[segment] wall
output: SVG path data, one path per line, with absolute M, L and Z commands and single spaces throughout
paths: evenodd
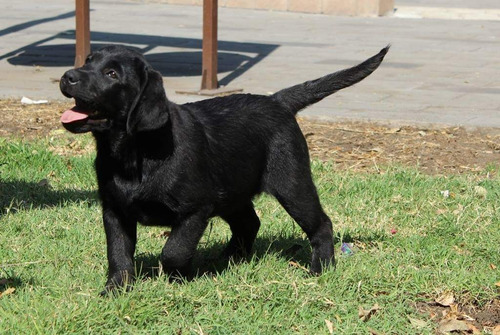
M 394 0 L 218 0 L 218 6 L 223 7 L 262 9 L 284 11 L 302 12 L 309 13 L 318 13 L 334 15 L 363 16 L 379 16 L 392 14 L 394 7 Z M 203 0 L 134 0 L 141 2 L 156 2 L 173 4 L 192 5 L 202 5 Z

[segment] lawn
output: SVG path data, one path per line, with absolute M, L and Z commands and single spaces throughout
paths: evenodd
M 436 298 L 448 316 L 443 320 L 455 320 L 490 333 L 494 328 L 466 318 L 474 311 L 484 310 L 493 301 L 498 301 L 500 289 L 500 182 L 497 165 L 478 173 L 426 175 L 411 167 L 379 166 L 370 173 L 336 169 L 333 163 L 312 161 L 312 170 L 325 211 L 331 217 L 336 235 L 336 267 L 318 276 L 310 276 L 307 270 L 311 250 L 304 234 L 273 198 L 261 196 L 254 200 L 262 224 L 252 257 L 243 261 L 227 264 L 217 258 L 229 236 L 229 228 L 219 219 L 213 220 L 200 243 L 194 265 L 197 275 L 191 280 L 170 282 L 158 266 L 158 256 L 169 233 L 160 228 L 139 227 L 136 265 L 140 278 L 131 292 L 105 298 L 98 295 L 105 282 L 107 268 L 105 239 L 96 191 L 92 151 L 76 157 L 56 154 L 58 143 L 40 139 L 27 142 L 0 138 L 0 323 L 0 334 L 96 333 L 101 334 L 317 334 L 434 334 L 442 324 L 443 315 L 437 315 Z M 347 243 L 352 253 L 341 252 L 342 243 Z

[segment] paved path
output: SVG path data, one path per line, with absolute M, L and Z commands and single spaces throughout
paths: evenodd
M 242 88 L 246 92 L 264 94 L 353 65 L 376 53 L 390 42 L 392 48 L 383 64 L 374 74 L 355 86 L 339 92 L 304 111 L 301 115 L 336 120 L 345 119 L 399 124 L 456 125 L 471 127 L 500 127 L 500 16 L 496 20 L 497 0 L 477 1 L 465 20 L 458 17 L 430 19 L 404 18 L 410 7 L 429 7 L 429 0 L 402 0 L 394 17 L 370 18 L 356 18 L 294 13 L 221 8 L 219 12 L 220 82 L 230 88 Z M 200 97 L 176 94 L 177 90 L 197 90 L 200 84 L 201 58 L 201 8 L 132 1 L 91 0 L 91 22 L 93 50 L 108 43 L 125 43 L 143 51 L 154 67 L 160 70 L 165 78 L 167 93 L 171 100 L 181 103 L 196 100 Z M 74 21 L 74 2 L 63 0 L 13 2 L 9 0 L 0 1 L 0 97 L 63 99 L 54 80 L 73 65 Z M 436 7 L 451 7 L 452 0 L 436 1 Z M 473 10 L 486 9 L 488 20 Z

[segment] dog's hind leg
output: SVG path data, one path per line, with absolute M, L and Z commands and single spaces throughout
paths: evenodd
M 223 257 L 240 256 L 245 256 L 250 253 L 257 234 L 260 227 L 260 221 L 254 209 L 252 202 L 250 200 L 249 202 L 239 207 L 235 210 L 221 216 L 230 226 L 232 234 L 231 238 L 223 253 Z
M 322 209 L 318 198 L 317 193 L 312 181 L 307 181 L 301 180 L 301 184 L 299 185 L 292 182 L 277 189 L 272 193 L 293 219 L 296 221 L 306 234 L 312 246 L 312 259 L 310 269 L 312 273 L 321 273 L 323 268 L 329 266 L 334 263 L 334 251 L 332 227 L 331 221 Z
M 268 171 L 266 172 L 265 185 L 266 192 L 272 194 L 305 232 L 312 246 L 312 260 L 310 269 L 312 273 L 321 273 L 323 268 L 334 263 L 334 250 L 332 226 L 331 221 L 322 209 L 316 189 L 312 179 L 306 143 L 302 136 L 285 136 L 289 141 L 279 143 L 273 147 L 273 151 L 268 162 Z

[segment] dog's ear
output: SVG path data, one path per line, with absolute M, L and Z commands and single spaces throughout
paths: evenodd
M 127 119 L 127 132 L 129 135 L 143 131 L 151 131 L 160 128 L 166 124 L 169 117 L 168 106 L 168 102 L 164 88 L 161 74 L 153 69 L 148 65 L 144 65 L 140 75 L 140 91 L 129 111 Z

